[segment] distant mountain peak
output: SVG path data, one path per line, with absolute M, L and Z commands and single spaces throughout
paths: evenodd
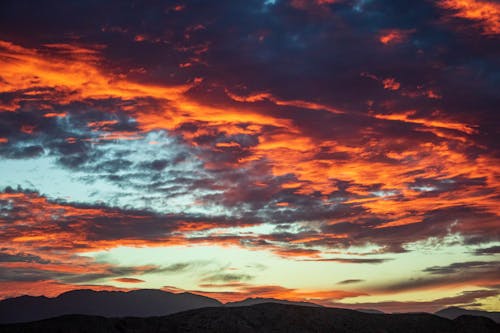
M 471 310 L 454 306 L 452 306 L 440 310 L 434 313 L 438 316 L 454 320 L 455 319 L 462 316 L 476 316 L 488 318 L 500 324 L 500 312 L 491 312 L 480 310 Z
M 371 309 L 357 308 L 359 309 L 354 309 L 355 311 L 367 313 L 376 314 L 385 314 L 385 312 L 375 309 Z
M 0 323 L 8 323 L 32 321 L 69 314 L 77 314 L 110 317 L 117 317 L 132 316 L 141 317 L 160 316 L 197 308 L 218 306 L 223 305 L 218 300 L 203 296 L 187 293 L 178 294 L 156 289 L 141 289 L 129 291 L 97 291 L 86 289 L 79 289 L 66 292 L 52 298 L 27 296 L 0 301 Z
M 75 295 L 88 295 L 95 294 L 99 291 L 97 291 L 90 289 L 75 289 L 73 290 L 67 291 L 60 294 L 56 297 L 68 296 Z
M 248 306 L 260 304 L 265 303 L 274 303 L 285 304 L 296 305 L 307 306 L 320 307 L 322 306 L 311 302 L 299 301 L 292 301 L 273 298 L 251 297 L 246 298 L 240 301 L 230 302 L 223 304 L 230 307 L 237 306 Z

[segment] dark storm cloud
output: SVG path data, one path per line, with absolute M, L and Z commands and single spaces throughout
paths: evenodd
M 162 273 L 164 272 L 175 273 L 185 271 L 193 266 L 193 264 L 191 263 L 177 263 L 162 267 L 158 268 L 155 268 L 152 272 Z
M 483 243 L 497 239 L 499 236 L 497 229 L 488 227 L 496 218 L 494 214 L 464 206 L 457 206 L 430 211 L 426 212 L 420 223 L 413 223 L 404 225 L 381 228 L 375 228 L 384 221 L 375 219 L 369 220 L 365 224 L 361 222 L 354 223 L 350 222 L 342 222 L 331 225 L 323 226 L 324 232 L 338 234 L 346 233 L 351 236 L 349 238 L 354 244 L 361 244 L 368 241 L 387 246 L 387 252 L 405 252 L 403 245 L 414 241 L 426 239 L 433 237 L 440 239 L 453 232 L 459 232 L 465 237 L 465 242 L 473 244 L 478 243 Z M 470 221 L 483 221 L 475 225 Z M 483 232 L 488 229 L 488 233 Z
M 494 255 L 500 253 L 500 246 L 491 246 L 493 247 L 482 248 L 476 249 L 474 252 L 475 255 Z
M 16 159 L 26 159 L 38 157 L 44 153 L 44 148 L 38 145 L 30 145 L 32 146 L 19 147 L 15 147 L 18 148 L 14 151 L 11 151 L 5 154 L 7 158 Z
M 85 181 L 91 183 L 101 179 L 105 179 L 122 187 L 131 187 L 141 191 L 148 190 L 154 196 L 174 188 L 169 194 L 174 195 L 190 194 L 191 188 L 203 189 L 194 183 L 199 179 L 178 163 L 191 162 L 197 157 L 193 151 L 184 151 L 180 144 L 161 145 L 157 147 L 168 147 L 169 156 L 148 162 L 139 161 L 145 157 L 138 158 L 136 149 L 127 146 L 127 140 L 117 149 L 116 143 L 131 138 L 130 145 L 136 140 L 143 138 L 134 119 L 121 110 L 125 103 L 114 99 L 95 100 L 91 99 L 60 105 L 57 101 L 45 100 L 35 95 L 30 106 L 23 106 L 15 112 L 0 112 L 0 123 L 1 137 L 9 141 L 0 145 L 0 156 L 12 159 L 27 159 L 42 156 L 55 157 L 61 166 L 72 170 L 86 173 Z M 43 104 L 45 108 L 51 106 L 50 110 L 43 112 L 36 108 Z M 59 116 L 46 117 L 46 114 Z M 162 175 L 150 172 L 163 172 Z M 114 110 L 104 112 L 101 109 Z M 128 103 L 129 107 L 135 103 Z M 181 173 L 182 168 L 187 171 Z
M 440 63 L 449 63 L 471 69 L 470 73 L 463 72 L 457 75 L 468 76 L 478 72 L 469 61 L 472 56 L 481 59 L 480 65 L 485 69 L 495 66 L 490 58 L 477 51 L 482 46 L 493 52 L 499 52 L 498 45 L 487 39 L 479 40 L 467 35 L 455 38 L 453 30 L 444 25 L 436 25 L 443 11 L 429 2 L 413 3 L 409 4 L 403 1 L 371 1 L 360 7 L 349 1 L 332 5 L 327 17 L 322 17 L 280 1 L 273 5 L 265 5 L 262 0 L 209 3 L 187 1 L 183 11 L 177 12 L 168 9 L 178 4 L 174 2 L 146 4 L 138 2 L 111 2 L 106 4 L 107 9 L 95 10 L 97 3 L 47 3 L 42 13 L 26 10 L 29 5 L 10 2 L 3 2 L 2 30 L 10 33 L 9 37 L 33 43 L 53 42 L 56 37 L 66 41 L 74 35 L 88 41 L 114 46 L 103 52 L 122 68 L 146 68 L 153 79 L 174 80 L 188 76 L 209 77 L 210 81 L 223 82 L 230 87 L 245 84 L 249 90 L 273 90 L 283 97 L 311 99 L 322 98 L 345 108 L 358 108 L 368 100 L 384 101 L 380 96 L 383 89 L 376 84 L 353 74 L 353 69 L 385 76 L 398 75 L 404 86 L 416 86 L 440 76 L 434 76 L 436 69 L 448 72 L 449 68 L 436 67 Z M 416 29 L 409 40 L 390 48 L 390 53 L 378 40 L 379 32 L 385 29 Z M 481 99 L 486 107 L 496 100 L 493 94 L 485 94 L 478 79 L 471 81 L 463 78 L 453 80 L 462 86 L 461 91 L 480 93 L 487 99 Z M 207 66 L 199 64 L 178 71 L 179 63 L 188 62 L 196 46 L 208 44 L 208 51 L 197 55 Z M 69 21 L 61 18 L 92 11 L 92 15 L 78 15 L 78 19 Z M 480 75 L 494 83 L 498 78 L 486 76 L 488 71 L 483 69 Z M 301 85 L 283 85 L 292 80 L 300 80 Z M 137 35 L 144 36 L 144 41 L 138 43 L 135 39 Z M 463 110 L 464 106 L 458 101 L 449 107 L 456 106 Z M 114 15 L 94 14 L 108 12 L 112 7 Z M 462 94 L 454 94 L 456 98 L 466 101 Z M 366 98 L 359 101 L 360 90 Z M 34 41 L 32 31 L 39 31 Z M 236 69 L 239 74 L 237 79 L 232 74 Z M 67 35 L 56 34 L 66 30 Z M 411 5 L 412 11 L 403 10 Z M 123 59 L 124 49 L 128 57 Z M 432 82 L 441 88 L 440 82 Z
M 176 3 L 159 3 L 148 6 L 135 2 L 108 4 L 114 8 L 121 8 L 114 16 L 92 15 L 92 23 L 81 17 L 75 21 L 62 20 L 68 13 L 92 11 L 97 3 L 76 4 L 72 3 L 59 4 L 51 10 L 30 19 L 30 12 L 24 14 L 26 21 L 22 27 L 10 18 L 24 11 L 25 7 L 14 3 L 5 3 L 5 30 L 12 30 L 25 39 L 33 38 L 27 31 L 40 30 L 39 43 L 48 38 L 53 42 L 55 28 L 70 31 L 91 42 L 113 45 L 106 57 L 125 66 L 144 62 L 156 70 L 146 77 L 163 72 L 161 67 L 170 66 L 173 60 L 163 57 L 144 59 L 146 53 L 164 55 L 172 51 L 172 45 L 206 42 L 210 45 L 204 60 L 208 66 L 193 66 L 188 75 L 205 77 L 209 80 L 229 87 L 245 85 L 249 92 L 271 90 L 286 98 L 324 99 L 347 110 L 365 110 L 367 100 L 380 101 L 379 109 L 387 102 L 401 104 L 399 110 L 408 109 L 400 100 L 408 98 L 399 96 L 384 97 L 383 88 L 377 83 L 353 73 L 353 69 L 374 73 L 382 77 L 398 74 L 403 85 L 416 87 L 431 78 L 435 80 L 436 63 L 461 60 L 456 57 L 472 49 L 467 44 L 473 41 L 460 39 L 460 45 L 454 45 L 453 32 L 435 24 L 443 10 L 429 3 L 412 4 L 412 12 L 401 11 L 405 5 L 395 1 L 372 1 L 363 5 L 346 2 L 329 6 L 328 19 L 318 19 L 315 14 L 282 1 L 272 5 L 264 5 L 263 1 L 236 1 L 211 4 L 188 2 L 182 12 L 170 10 Z M 316 112 L 314 116 L 297 110 L 290 115 L 307 133 L 319 138 L 341 138 L 346 141 L 357 129 L 372 126 L 372 119 L 347 116 L 334 116 Z M 377 39 L 379 30 L 392 28 L 410 29 L 419 27 L 410 40 L 391 48 L 390 53 Z M 249 155 L 242 149 L 226 149 L 225 154 L 210 154 L 214 160 L 229 162 Z M 409 127 L 391 123 L 391 128 L 384 128 L 383 133 L 388 137 Z M 427 109 L 443 108 L 442 101 L 433 101 L 430 105 L 424 103 L 419 111 L 425 114 Z M 156 47 L 158 52 L 131 52 L 139 44 L 142 51 L 147 47 Z M 430 133 L 414 132 L 412 137 L 424 139 L 433 137 Z M 120 61 L 120 47 L 127 47 L 128 60 Z M 136 34 L 151 35 L 143 42 L 138 44 L 135 39 Z M 236 68 L 241 82 L 233 82 L 235 77 L 226 75 L 233 72 Z M 69 165 L 78 164 L 80 160 L 76 157 L 66 159 Z M 331 124 L 339 121 L 344 125 L 331 132 Z M 481 61 L 482 66 L 491 66 L 493 62 L 488 58 Z M 441 45 L 442 54 L 433 53 L 434 45 Z M 301 85 L 282 84 L 295 79 L 300 80 Z M 482 80 L 472 69 L 468 75 L 475 75 L 474 83 Z M 214 137 L 199 136 L 196 140 L 218 140 Z M 464 84 L 472 81 L 465 77 L 455 80 Z M 148 24 L 144 24 L 138 17 L 148 17 Z M 334 153 L 331 157 L 346 156 L 346 153 Z M 153 42 L 158 35 L 168 39 Z M 483 93 L 482 88 L 473 89 L 473 93 Z M 183 76 L 182 71 L 175 70 L 174 75 Z M 458 63 L 461 68 L 472 64 Z M 495 105 L 491 99 L 484 105 Z M 204 28 L 192 29 L 200 23 Z M 185 31 L 191 31 L 187 41 Z M 362 53 L 356 51 L 361 47 L 366 51 Z M 293 52 L 294 57 L 282 57 Z M 411 99 L 410 104 L 414 107 L 415 101 Z M 259 42 L 259 34 L 265 37 Z M 459 98 L 463 94 L 452 94 Z M 212 98 L 203 93 L 204 98 Z M 362 101 L 360 95 L 366 96 Z
M 234 273 L 220 273 L 212 275 L 211 275 L 202 279 L 202 281 L 207 282 L 220 282 L 224 283 L 238 281 L 245 281 L 250 280 L 254 278 L 254 276 L 246 274 Z
M 93 273 L 81 273 L 68 271 L 52 270 L 52 267 L 40 267 L 36 268 L 28 267 L 0 267 L 0 281 L 10 281 L 14 280 L 18 281 L 29 282 L 49 280 L 54 280 L 65 283 L 77 284 L 88 283 L 94 283 L 101 280 L 119 278 L 123 276 L 132 275 L 157 274 L 172 274 L 182 271 L 187 268 L 190 264 L 179 263 L 168 266 L 129 266 L 101 266 L 97 263 L 87 263 L 97 272 Z M 60 264 L 64 269 L 64 264 Z
M 59 277 L 62 275 L 57 273 L 37 269 L 25 268 L 10 268 L 0 267 L 0 281 L 4 282 L 5 281 L 36 282 L 34 281 L 52 280 L 55 276 Z
M 498 284 L 497 280 L 500 273 L 500 267 L 498 261 L 483 262 L 477 261 L 471 262 L 455 263 L 445 266 L 435 266 L 427 268 L 422 271 L 425 275 L 418 276 L 407 280 L 373 289 L 392 292 L 397 291 L 399 292 L 404 291 L 445 286 L 450 284 L 473 285 L 490 288 L 494 288 Z
M 19 262 L 36 263 L 45 264 L 50 263 L 50 261 L 43 259 L 39 256 L 27 253 L 16 253 L 12 254 L 10 253 L 0 252 L 0 263 L 5 262 Z M 0 249 L 1 252 L 5 249 Z
M 259 224 L 259 220 L 254 217 L 248 216 L 237 219 L 225 216 L 208 216 L 201 214 L 159 214 L 144 210 L 128 210 L 116 208 L 111 208 L 106 205 L 93 205 L 52 201 L 47 200 L 36 192 L 8 188 L 1 194 L 0 207 L 2 215 L 3 232 L 1 238 L 4 243 L 20 238 L 41 237 L 37 242 L 26 241 L 32 247 L 47 251 L 93 248 L 102 241 L 104 245 L 109 242 L 130 240 L 132 245 L 138 242 L 150 243 L 176 241 L 181 244 L 190 242 L 181 235 L 183 231 L 208 229 L 212 228 Z M 185 268 L 183 265 L 163 268 L 167 270 L 177 270 Z M 33 214 L 33 200 L 37 201 L 36 208 L 41 214 Z M 54 235 L 58 241 L 51 241 L 43 235 Z M 72 234 L 73 237 L 59 237 L 64 234 Z M 22 220 L 24 224 L 16 224 L 12 222 Z
M 348 280 L 344 280 L 337 283 L 338 284 L 353 284 L 365 281 L 366 280 L 358 279 L 346 279 Z
M 344 263 L 359 264 L 381 264 L 388 261 L 393 260 L 389 258 L 324 258 L 320 259 L 309 259 L 305 261 L 333 262 Z
M 441 275 L 458 273 L 463 272 L 468 270 L 472 270 L 493 269 L 497 268 L 497 272 L 500 270 L 499 266 L 498 266 L 500 262 L 496 261 L 472 261 L 470 262 L 453 263 L 447 266 L 436 266 L 430 267 L 424 270 L 424 272 L 437 275 Z
M 118 133 L 124 137 L 128 134 L 136 134 L 137 128 L 132 119 L 118 109 L 116 112 L 110 113 L 99 111 L 98 108 L 105 107 L 110 102 L 105 100 L 98 101 L 90 100 L 60 106 L 57 101 L 45 100 L 35 95 L 31 105 L 25 105 L 13 112 L 1 112 L 0 117 L 0 131 L 3 137 L 8 139 L 7 143 L 0 146 L 0 154 L 7 158 L 34 158 L 45 152 L 52 156 L 56 156 L 61 164 L 69 168 L 76 168 L 85 163 L 90 159 L 96 159 L 100 157 L 93 149 L 92 141 L 106 144 L 108 140 L 102 140 L 103 132 L 107 134 Z M 46 108 L 50 106 L 50 110 L 40 111 L 41 104 Z M 46 114 L 55 116 L 47 117 Z
M 178 273 L 184 271 L 193 264 L 190 263 L 178 263 L 165 266 L 140 266 L 136 267 L 130 266 L 131 267 L 123 266 L 113 266 L 100 273 L 75 274 L 59 277 L 57 279 L 65 283 L 91 283 L 105 279 L 118 278 L 124 276 L 133 275 L 156 274 L 160 274 L 165 275 Z

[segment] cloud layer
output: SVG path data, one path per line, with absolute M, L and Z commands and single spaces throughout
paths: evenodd
M 16 295 L 25 290 L 47 290 L 46 286 L 85 284 L 114 286 L 147 284 L 149 275 L 167 274 L 172 267 L 188 271 L 195 266 L 175 260 L 169 265 L 124 266 L 100 262 L 86 255 L 122 247 L 220 246 L 270 252 L 280 259 L 344 267 L 389 265 L 401 256 L 412 256 L 422 248 L 445 254 L 447 248 L 460 247 L 466 262 L 457 257 L 420 268 L 416 279 L 394 271 L 384 284 L 375 284 L 366 274 L 336 279 L 338 286 L 298 287 L 286 281 L 259 281 L 257 271 L 203 273 L 196 285 L 174 287 L 209 293 L 216 283 L 229 294 L 316 300 L 324 304 L 341 298 L 376 297 L 449 286 L 448 301 L 472 291 L 489 298 L 500 283 L 495 265 L 500 241 L 498 209 L 500 180 L 498 130 L 500 32 L 498 3 L 491 1 L 428 1 L 408 4 L 404 1 L 270 1 L 254 0 L 207 3 L 187 1 L 146 4 L 140 2 L 70 3 L 2 2 L 0 10 L 0 167 L 7 176 L 1 181 L 0 206 L 0 282 Z

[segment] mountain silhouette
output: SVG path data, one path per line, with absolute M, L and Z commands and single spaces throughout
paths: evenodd
M 309 302 L 298 302 L 278 299 L 272 298 L 248 298 L 241 301 L 231 302 L 225 303 L 224 306 L 228 306 L 232 307 L 237 306 L 248 306 L 265 303 L 275 303 L 306 306 L 320 307 L 321 305 Z
M 159 290 L 142 289 L 127 292 L 115 291 L 74 290 L 64 293 L 54 298 L 25 296 L 7 299 L 0 302 L 0 323 L 11 323 L 32 321 L 69 314 L 78 314 L 108 317 L 121 317 L 132 316 L 141 317 L 160 316 L 191 309 L 223 305 L 218 301 L 208 297 L 187 293 L 176 294 Z
M 0 333 L 19 333 L 61 332 L 76 333 L 91 332 L 96 333 L 107 332 L 111 333 L 182 332 L 217 332 L 222 333 L 229 332 L 233 333 L 274 332 L 305 333 L 312 332 L 319 333 L 324 332 L 349 333 L 353 332 L 362 333 L 415 333 L 419 332 L 434 333 L 496 333 L 500 331 L 500 325 L 488 318 L 469 316 L 461 316 L 454 320 L 443 318 L 435 315 L 422 313 L 402 314 L 380 314 L 366 313 L 353 310 L 321 307 L 302 306 L 276 303 L 262 303 L 253 306 L 216 307 L 196 309 L 161 317 L 141 318 L 108 318 L 93 316 L 71 315 L 28 323 L 0 325 Z
M 384 314 L 384 312 L 376 309 L 370 309 L 358 308 L 353 310 L 366 313 L 379 314 Z
M 454 319 L 458 317 L 463 315 L 478 316 L 489 318 L 498 323 L 500 323 L 500 312 L 490 312 L 478 310 L 471 310 L 465 309 L 458 307 L 449 307 L 436 312 L 435 314 L 442 317 L 450 319 Z

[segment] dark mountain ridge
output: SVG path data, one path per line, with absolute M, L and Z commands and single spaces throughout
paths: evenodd
M 284 300 L 272 298 L 260 298 L 256 297 L 258 298 L 247 298 L 243 300 L 239 301 L 225 303 L 224 306 L 249 306 L 264 303 L 275 303 L 295 305 L 306 306 L 321 307 L 321 305 L 309 302 L 301 302 Z
M 327 320 L 323 324 L 336 326 L 342 314 L 351 313 L 346 317 L 370 320 L 377 317 L 362 317 L 366 315 L 381 315 L 384 322 L 390 323 L 401 320 L 402 316 L 407 316 L 408 320 L 420 321 L 423 317 L 426 321 L 442 317 L 453 320 L 455 326 L 466 327 L 473 322 L 479 325 L 488 325 L 486 317 L 498 323 L 500 319 L 500 313 L 464 309 L 453 307 L 438 311 L 435 316 L 428 314 L 385 314 L 376 310 L 350 310 L 327 308 L 308 302 L 295 302 L 270 298 L 250 298 L 240 301 L 223 304 L 215 299 L 189 293 L 176 294 L 159 290 L 142 289 L 127 292 L 111 291 L 73 290 L 53 298 L 43 297 L 23 296 L 0 301 L 0 324 L 30 322 L 50 318 L 54 318 L 26 325 L 36 327 L 47 325 L 73 325 L 73 321 L 67 321 L 67 315 L 76 315 L 71 318 L 84 318 L 98 327 L 108 327 L 112 333 L 116 324 L 126 327 L 130 324 L 149 327 L 149 325 L 178 325 L 190 327 L 189 323 L 182 321 L 187 320 L 190 315 L 195 322 L 201 320 L 200 325 L 214 325 L 211 321 L 226 322 L 221 317 L 236 315 L 246 317 L 250 326 L 258 327 L 264 323 L 262 318 L 273 316 L 265 320 L 280 320 L 281 316 L 288 317 L 300 312 L 311 311 L 311 315 L 319 320 Z M 325 313 L 318 309 L 326 309 L 338 318 L 335 323 L 330 323 L 328 318 L 320 317 Z M 262 313 L 256 316 L 256 310 L 265 302 L 271 313 Z M 317 308 L 317 313 L 312 310 L 294 310 L 293 306 Z M 310 328 L 315 326 L 306 319 L 307 323 L 296 323 Z M 242 308 L 241 313 L 236 310 L 222 310 L 226 308 Z M 181 317 L 154 317 L 177 314 Z M 289 305 L 293 308 L 282 308 L 277 305 Z M 199 308 L 212 308 L 212 310 L 203 310 Z M 123 317 L 145 317 L 131 319 Z M 194 309 L 200 309 L 195 311 L 181 312 Z M 113 317 L 122 319 L 108 319 Z M 289 324 L 283 323 L 285 328 Z M 70 332 L 75 330 L 71 327 Z
M 208 297 L 187 293 L 176 294 L 159 290 L 142 289 L 127 292 L 113 291 L 74 290 L 62 294 L 54 298 L 25 296 L 7 299 L 0 302 L 0 323 L 9 323 L 33 321 L 69 314 L 77 314 L 110 317 L 125 317 L 129 316 L 142 317 L 161 316 L 173 313 L 197 308 L 219 306 L 223 305 L 218 301 Z
M 500 324 L 500 312 L 492 312 L 477 310 L 471 310 L 465 309 L 458 307 L 449 307 L 436 312 L 435 315 L 450 319 L 455 319 L 459 317 L 464 315 L 473 316 L 479 316 L 488 318 Z
M 225 307 L 215 307 L 191 310 L 161 317 L 139 318 L 107 318 L 95 316 L 69 315 L 35 322 L 18 324 L 0 325 L 0 333 L 28 333 L 51 332 L 84 333 L 89 332 L 96 333 L 107 332 L 111 333 L 182 332 L 218 332 L 222 333 L 285 332 L 291 333 L 326 332 L 346 333 L 350 332 L 365 333 L 415 333 L 419 332 L 434 333 L 496 333 L 500 331 L 500 325 L 487 318 L 470 316 L 461 316 L 454 320 L 444 318 L 430 314 L 373 314 L 344 309 L 292 305 L 275 303 L 263 303 L 251 306 Z

